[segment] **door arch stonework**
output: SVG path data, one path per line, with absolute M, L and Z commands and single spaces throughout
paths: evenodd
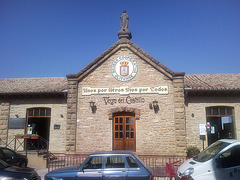
M 140 119 L 140 109 L 125 107 L 121 107 L 119 108 L 114 108 L 109 110 L 108 116 L 109 120 L 113 120 L 113 114 L 116 113 L 123 112 L 127 112 L 134 113 L 135 115 L 135 119 L 138 120 Z

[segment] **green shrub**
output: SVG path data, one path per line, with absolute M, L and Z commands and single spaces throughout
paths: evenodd
M 187 152 L 200 152 L 199 148 L 195 146 L 190 146 L 187 148 Z

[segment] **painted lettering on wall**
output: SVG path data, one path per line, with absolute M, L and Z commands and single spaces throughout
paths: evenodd
M 141 97 L 134 97 L 126 96 L 128 97 L 113 98 L 107 97 L 103 97 L 105 103 L 106 105 L 110 104 L 108 105 L 113 105 L 117 103 L 125 103 L 129 104 L 140 103 L 144 103 L 145 101 L 145 99 Z
M 169 89 L 168 86 L 162 86 L 144 87 L 132 87 L 125 86 L 121 87 L 107 87 L 109 88 L 99 87 L 94 88 L 92 87 L 82 87 L 82 95 L 85 96 L 95 95 L 110 94 L 119 94 L 123 95 L 134 94 L 158 94 L 165 95 L 169 93 Z

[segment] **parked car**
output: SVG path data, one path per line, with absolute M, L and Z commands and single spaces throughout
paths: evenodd
M 238 140 L 223 139 L 214 143 L 207 148 L 196 156 L 188 160 L 179 167 L 177 174 L 176 179 L 180 179 L 209 180 L 240 180 L 240 141 Z
M 41 180 L 41 178 L 33 168 L 24 168 L 13 166 L 11 166 L 5 162 L 1 160 L 0 161 L 0 179 L 3 180 L 14 180 L 18 179 L 35 180 Z
M 27 157 L 23 155 L 19 154 L 12 150 L 8 148 L 4 147 L 0 147 L 0 159 L 4 161 L 10 165 L 15 166 L 23 167 L 27 167 L 28 161 Z
M 149 180 L 153 180 L 152 171 L 149 167 L 148 168 L 145 164 L 135 153 L 127 151 L 105 151 L 103 152 L 98 152 L 90 154 L 86 159 L 81 166 L 76 166 L 61 168 L 50 172 L 45 175 L 45 180 L 52 180 L 59 179 L 63 180 L 65 179 L 94 180 Z

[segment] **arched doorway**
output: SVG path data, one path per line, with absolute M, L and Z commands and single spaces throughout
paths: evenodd
M 121 112 L 117 113 L 114 113 L 113 116 L 113 150 L 129 150 L 136 151 L 136 126 L 135 122 L 136 120 L 135 115 L 134 113 L 126 112 Z
M 231 139 L 235 138 L 234 125 L 234 107 L 218 106 L 216 107 L 207 107 L 206 110 L 207 127 L 207 131 L 208 145 L 209 145 L 220 139 Z

